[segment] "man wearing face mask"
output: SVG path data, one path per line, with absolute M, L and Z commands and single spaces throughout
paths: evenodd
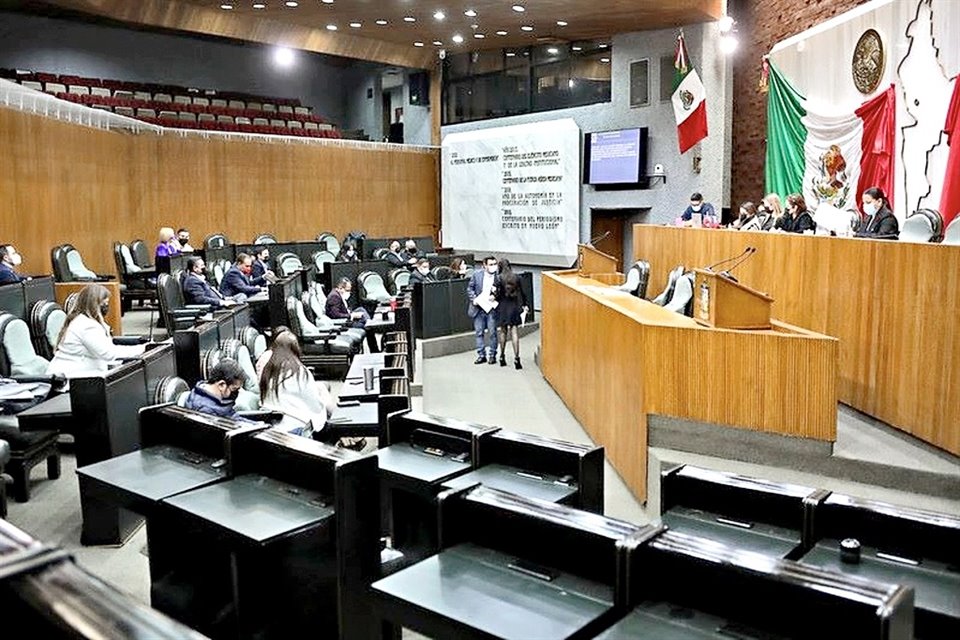
M 702 193 L 694 192 L 690 198 L 690 203 L 681 216 L 681 220 L 685 223 L 692 222 L 694 214 L 698 214 L 702 215 L 702 221 L 707 225 L 712 224 L 716 219 L 716 214 L 714 208 L 711 203 L 703 201 Z
M 418 262 L 424 255 L 417 249 L 416 242 L 412 239 L 406 239 L 405 246 L 403 253 L 401 255 L 404 259 L 406 263 L 410 268 L 415 269 Z
M 401 245 L 399 241 L 394 240 L 389 243 L 389 251 L 385 257 L 386 260 L 391 267 L 392 268 L 403 267 L 407 266 L 406 258 L 401 253 Z
M 13 245 L 5 244 L 0 244 L 0 285 L 16 283 L 31 279 L 21 275 L 16 271 L 22 262 L 22 258 Z
M 252 284 L 250 278 L 252 274 L 252 269 L 253 257 L 244 253 L 238 253 L 235 264 L 230 267 L 224 275 L 220 285 L 220 290 L 223 295 L 227 297 L 234 297 L 242 294 L 249 297 L 257 295 L 261 292 L 261 288 Z
M 369 313 L 362 307 L 351 309 L 349 303 L 352 293 L 352 284 L 349 278 L 343 277 L 339 281 L 336 287 L 327 297 L 325 307 L 325 315 L 332 319 L 348 319 L 347 327 L 363 328 L 370 319 Z M 367 331 L 366 335 L 368 348 L 372 352 L 380 351 L 374 333 Z
M 225 307 L 234 305 L 235 301 L 224 297 L 221 293 L 212 288 L 207 281 L 204 275 L 206 267 L 203 259 L 197 256 L 193 256 L 187 260 L 186 266 L 187 270 L 182 279 L 181 285 L 186 305 L 209 305 L 213 307 Z
M 246 380 L 246 375 L 238 363 L 232 359 L 224 358 L 211 369 L 206 380 L 198 382 L 191 391 L 185 403 L 185 408 L 220 417 L 248 422 L 252 422 L 238 415 L 235 405 L 239 392 Z
M 430 264 L 428 260 L 424 258 L 417 263 L 416 268 L 412 273 L 409 282 L 412 284 L 436 281 L 430 270 Z
M 270 256 L 268 247 L 264 246 L 259 246 L 255 248 L 254 259 L 250 276 L 250 281 L 253 286 L 265 286 L 269 283 L 277 281 L 276 275 L 270 268 L 268 262 Z
M 477 357 L 474 364 L 482 364 L 486 362 L 491 365 L 496 364 L 497 346 L 497 334 L 496 295 L 499 290 L 500 284 L 498 273 L 498 261 L 494 256 L 489 256 L 483 260 L 484 269 L 475 272 L 468 283 L 467 292 L 469 300 L 468 315 L 474 322 Z
M 189 244 L 190 240 L 190 234 L 188 230 L 184 228 L 180 228 L 177 232 L 177 240 L 181 248 L 181 252 L 192 252 L 194 251 L 193 247 Z

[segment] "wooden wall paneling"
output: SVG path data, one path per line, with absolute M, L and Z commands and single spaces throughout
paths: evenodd
M 773 315 L 786 322 L 839 338 L 839 398 L 843 402 L 952 453 L 960 454 L 960 379 L 960 335 L 952 325 L 960 304 L 960 247 L 786 234 L 686 229 L 637 225 L 634 230 L 634 256 L 651 261 L 650 294 L 660 293 L 669 270 L 678 263 L 699 267 L 739 253 L 746 246 L 757 246 L 758 253 L 734 272 L 742 283 L 768 293 L 774 298 Z

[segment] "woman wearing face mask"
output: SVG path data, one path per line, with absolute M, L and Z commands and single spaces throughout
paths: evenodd
M 411 285 L 416 283 L 435 282 L 435 278 L 431 273 L 429 260 L 425 259 L 420 259 L 412 273 L 409 281 Z
M 761 230 L 761 219 L 758 214 L 756 206 L 751 202 L 743 202 L 740 207 L 738 220 L 732 226 L 742 231 Z
M 779 195 L 775 193 L 768 193 L 762 200 L 758 210 L 758 214 L 761 219 L 761 229 L 767 231 L 773 229 L 784 213 L 782 204 Z
M 450 268 L 453 273 L 455 278 L 462 278 L 467 277 L 468 269 L 467 263 L 461 258 L 457 257 L 452 260 L 450 264 Z
M 103 375 L 111 362 L 121 359 L 138 357 L 144 353 L 145 345 L 122 346 L 114 344 L 104 317 L 109 307 L 110 293 L 105 287 L 97 284 L 91 284 L 82 289 L 73 308 L 69 313 L 57 340 L 54 356 L 48 367 L 47 374 L 60 374 L 70 378 Z
M 861 223 L 854 237 L 880 239 L 897 239 L 899 234 L 899 222 L 890 209 L 889 202 L 882 190 L 876 187 L 872 187 L 865 190 L 862 195 L 863 211 L 866 217 Z
M 361 261 L 354 245 L 350 243 L 345 243 L 341 248 L 338 258 L 338 262 L 358 262 Z
M 808 210 L 802 194 L 796 193 L 788 196 L 785 214 L 780 219 L 776 225 L 776 228 L 786 232 L 797 233 L 803 233 L 806 231 L 813 231 L 816 227 L 812 217 Z

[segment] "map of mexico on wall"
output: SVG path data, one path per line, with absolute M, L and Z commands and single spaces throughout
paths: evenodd
M 516 263 L 568 267 L 576 261 L 580 211 L 580 129 L 571 118 L 551 121 L 451 134 L 444 138 L 441 152 L 442 212 L 443 245 L 477 254 L 478 259 L 488 254 L 505 257 Z

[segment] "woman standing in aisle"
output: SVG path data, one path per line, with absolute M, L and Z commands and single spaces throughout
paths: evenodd
M 523 316 L 529 309 L 527 300 L 521 286 L 519 277 L 514 273 L 508 260 L 501 259 L 499 265 L 501 284 L 495 295 L 498 302 L 497 313 L 497 323 L 500 358 L 499 362 L 501 367 L 506 367 L 505 350 L 508 333 L 512 344 L 515 357 L 514 362 L 516 370 L 522 369 L 520 357 L 519 327 L 523 322 Z

